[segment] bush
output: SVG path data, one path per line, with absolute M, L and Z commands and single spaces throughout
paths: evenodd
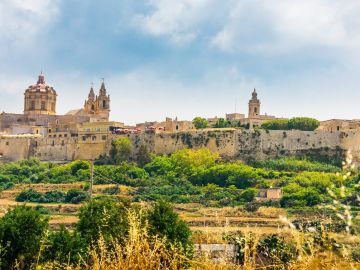
M 26 191 L 23 191 L 17 195 L 16 199 L 15 200 L 19 202 L 27 202 L 48 203 L 59 203 L 63 202 L 65 197 L 65 193 L 60 191 L 50 191 L 45 193 L 41 193 L 36 191 L 32 189 L 30 189 Z
M 269 265 L 287 264 L 296 259 L 298 252 L 295 245 L 285 242 L 284 238 L 274 234 L 266 237 L 259 242 L 257 246 L 257 252 L 260 258 L 260 261 L 262 261 Z
M 192 243 L 190 240 L 191 232 L 188 226 L 184 221 L 179 218 L 178 214 L 175 213 L 171 205 L 162 200 L 157 202 L 149 212 L 148 218 L 149 226 L 149 232 L 154 235 L 165 236 L 168 241 L 173 244 L 179 245 L 187 251 L 192 251 Z
M 192 122 L 196 129 L 203 129 L 208 127 L 208 122 L 205 118 L 199 117 L 195 117 Z
M 325 163 L 317 162 L 304 159 L 288 158 L 282 158 L 280 159 L 270 159 L 263 161 L 257 161 L 253 162 L 253 166 L 257 167 L 275 170 L 300 172 L 302 171 L 323 172 L 338 172 L 341 170 L 339 167 L 335 166 Z
M 36 202 L 40 201 L 42 194 L 32 189 L 28 189 L 30 190 L 20 192 L 16 197 L 15 200 L 18 202 Z
M 6 248 L 6 252 L 2 254 L 1 262 L 1 269 L 12 269 L 12 264 L 13 266 L 16 259 L 27 269 L 30 269 L 30 263 L 35 260 L 40 248 L 40 243 L 45 231 L 48 227 L 48 219 L 44 217 L 37 211 L 30 207 L 24 206 L 18 206 L 6 213 L 4 217 L 0 221 L 0 246 Z
M 132 144 L 129 138 L 119 138 L 113 140 L 111 146 L 112 144 L 112 147 L 110 151 L 110 157 L 113 164 L 119 164 L 125 161 L 131 160 L 130 159 L 130 155 L 132 151 Z
M 281 207 L 298 207 L 309 206 L 313 206 L 322 202 L 322 198 L 321 196 L 316 189 L 312 188 L 302 188 L 297 191 L 298 192 L 286 194 L 281 198 L 280 203 Z
M 261 206 L 261 204 L 257 202 L 249 202 L 244 205 L 244 209 L 248 212 L 256 212 Z
M 70 263 L 75 264 L 80 262 L 80 260 L 86 260 L 88 250 L 88 246 L 86 242 L 81 238 L 80 234 L 75 231 L 71 232 L 62 225 L 59 231 L 51 232 L 47 240 L 47 244 L 43 253 L 42 256 L 43 261 L 55 261 L 66 264 Z
M 123 203 L 119 203 L 108 199 L 102 200 L 94 200 L 81 207 L 79 213 L 79 221 L 76 226 L 77 230 L 89 245 L 95 240 L 95 244 L 101 235 L 107 243 L 111 242 L 113 240 L 123 241 L 128 232 L 127 208 L 128 206 Z
M 82 190 L 74 189 L 70 189 L 66 194 L 65 199 L 64 197 L 64 202 L 69 203 L 76 204 L 80 203 L 84 201 L 89 197 L 88 193 Z

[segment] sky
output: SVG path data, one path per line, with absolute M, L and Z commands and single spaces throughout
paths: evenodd
M 47 84 L 53 86 L 58 93 L 57 114 L 63 114 L 72 109 L 82 107 L 93 81 L 96 92 L 100 89 L 101 78 L 105 78 L 105 85 L 111 97 L 111 119 L 131 124 L 147 121 L 164 120 L 166 116 L 191 121 L 195 116 L 212 117 L 234 112 L 247 113 L 247 106 L 252 90 L 256 87 L 261 103 L 261 112 L 281 117 L 306 116 L 324 120 L 334 118 L 352 119 L 359 118 L 360 80 L 360 0 L 354 0 L 164 0 L 105 0 L 99 1 L 77 0 L 0 0 L 0 111 L 21 113 L 23 109 L 23 93 L 28 86 L 34 84 L 41 71 L 45 74 Z

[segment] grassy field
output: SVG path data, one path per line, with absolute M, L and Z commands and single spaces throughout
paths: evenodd
M 194 243 L 224 243 L 223 235 L 232 232 L 239 232 L 247 233 L 251 232 L 257 235 L 264 235 L 277 233 L 286 235 L 288 232 L 284 231 L 284 224 L 278 217 L 288 215 L 285 209 L 270 207 L 261 207 L 255 212 L 247 212 L 240 207 L 227 207 L 219 208 L 205 207 L 199 204 L 191 203 L 193 204 L 174 204 L 175 210 L 181 218 L 187 222 L 194 233 L 193 237 Z M 39 192 L 44 192 L 54 190 L 67 191 L 71 189 L 84 189 L 85 183 L 81 183 L 63 184 L 19 184 L 8 190 L 0 192 L 0 216 L 4 215 L 7 209 L 14 206 L 24 204 L 23 202 L 16 202 L 15 198 L 20 192 L 31 188 Z M 61 224 L 69 228 L 73 227 L 78 220 L 77 213 L 82 204 L 56 203 L 26 203 L 26 205 L 35 207 L 41 205 L 49 210 L 50 222 L 50 227 L 57 229 Z M 116 185 L 108 184 L 104 185 L 93 185 L 93 196 L 104 196 L 104 190 L 116 187 Z M 108 196 L 116 196 L 124 198 L 130 198 L 129 194 L 129 190 L 134 188 L 121 185 L 119 188 L 120 192 L 116 195 L 105 195 Z M 335 237 L 344 243 L 349 240 L 345 235 L 336 234 Z M 290 220 L 303 219 L 302 215 L 292 214 Z M 313 220 L 320 216 L 307 216 L 306 219 Z M 359 222 L 360 218 L 358 215 L 355 222 Z M 322 217 L 323 223 L 328 221 Z

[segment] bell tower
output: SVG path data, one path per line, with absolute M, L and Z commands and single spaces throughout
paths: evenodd
M 92 114 L 94 114 L 96 109 L 95 96 L 94 89 L 92 84 L 90 90 L 87 101 L 85 99 L 84 109 L 87 113 Z
M 257 96 L 257 93 L 255 88 L 254 91 L 252 93 L 252 97 L 249 101 L 248 105 L 249 109 L 248 114 L 248 118 L 257 118 L 260 114 L 260 107 L 261 103 Z

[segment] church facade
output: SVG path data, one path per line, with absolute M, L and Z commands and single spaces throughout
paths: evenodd
M 24 97 L 24 110 L 22 114 L 1 112 L 0 117 L 0 132 L 4 134 L 18 135 L 21 134 L 34 134 L 45 135 L 57 129 L 73 126 L 84 123 L 105 122 L 109 122 L 110 104 L 110 97 L 107 93 L 104 81 L 102 83 L 98 95 L 96 95 L 92 86 L 90 92 L 83 108 L 70 111 L 64 115 L 60 115 L 56 113 L 57 92 L 53 87 L 46 84 L 44 75 L 40 73 L 36 84 L 30 86 L 25 90 Z

